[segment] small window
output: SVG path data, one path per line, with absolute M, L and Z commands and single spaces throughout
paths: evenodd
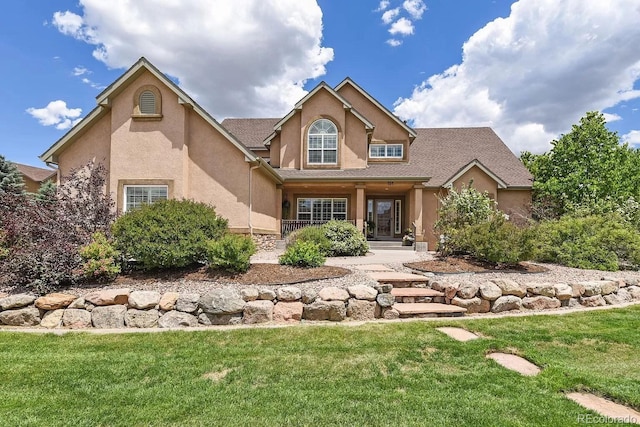
M 403 144 L 371 144 L 369 150 L 369 158 L 379 158 L 402 159 L 403 157 Z
M 307 162 L 310 164 L 337 164 L 337 147 L 338 133 L 335 124 L 326 119 L 320 119 L 313 123 L 309 129 L 307 143 Z
M 141 93 L 139 100 L 140 114 L 156 114 L 156 107 L 155 96 L 153 92 L 146 90 Z
M 394 233 L 399 235 L 402 231 L 401 222 L 402 217 L 401 216 L 401 200 L 395 200 L 394 209 Z
M 138 208 L 146 204 L 151 204 L 159 200 L 168 200 L 168 186 L 164 185 L 147 186 L 137 185 L 126 185 L 124 188 L 124 204 L 123 202 L 124 212 Z

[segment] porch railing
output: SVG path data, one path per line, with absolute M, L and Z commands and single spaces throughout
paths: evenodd
M 283 239 L 287 236 L 292 232 L 307 226 L 312 226 L 310 225 L 318 226 L 328 222 L 328 220 L 281 220 L 281 232 Z M 356 226 L 356 220 L 342 220 L 352 224 Z

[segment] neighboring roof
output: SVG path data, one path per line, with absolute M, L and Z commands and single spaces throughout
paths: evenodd
M 347 84 L 350 85 L 359 92 L 366 98 L 382 111 L 395 121 L 406 130 L 412 137 L 416 137 L 417 135 L 416 131 L 395 115 L 377 100 L 357 84 L 356 84 L 351 78 L 347 77 L 335 87 L 335 91 L 340 91 L 338 90 Z
M 43 168 L 12 162 L 16 167 L 21 174 L 29 178 L 34 181 L 39 182 L 43 182 L 51 178 L 56 175 L 57 171 L 55 170 Z
M 264 140 L 273 132 L 274 126 L 281 118 L 227 118 L 221 122 L 221 125 L 226 128 L 229 132 L 247 147 L 251 149 L 267 149 L 264 144 Z

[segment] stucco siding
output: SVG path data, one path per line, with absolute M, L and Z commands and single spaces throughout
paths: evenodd
M 470 182 L 472 182 L 472 187 L 482 193 L 486 192 L 492 200 L 497 198 L 497 184 L 493 178 L 486 174 L 483 170 L 476 166 L 473 166 L 454 182 L 454 186 L 458 191 L 463 187 L 469 187 Z
M 498 204 L 498 208 L 510 216 L 515 221 L 519 218 L 530 218 L 531 214 L 531 207 L 532 199 L 531 190 L 527 189 L 519 190 L 514 190 L 506 189 L 504 190 L 498 190 L 498 195 L 497 200 Z
M 359 169 L 366 168 L 367 164 L 367 134 L 363 123 L 356 117 L 352 114 L 346 113 L 346 127 L 343 150 L 342 151 L 342 160 L 341 164 L 343 169 Z
M 267 175 L 262 168 L 253 171 L 252 184 L 252 208 L 251 225 L 256 232 L 269 232 L 278 233 L 276 222 L 277 212 L 277 191 L 276 186 L 272 179 Z

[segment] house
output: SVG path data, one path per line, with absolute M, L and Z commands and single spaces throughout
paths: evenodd
M 489 194 L 504 212 L 527 214 L 531 198 L 531 175 L 491 128 L 412 129 L 348 77 L 334 88 L 322 82 L 297 103 L 285 117 L 216 120 L 145 58 L 141 59 L 97 97 L 97 107 L 41 156 L 46 163 L 59 165 L 59 178 L 91 160 L 103 163 L 109 172 L 107 188 L 116 198 L 117 209 L 122 212 L 159 199 L 188 198 L 214 205 L 218 213 L 227 218 L 232 231 L 276 238 L 301 225 L 335 219 L 351 221 L 373 239 L 400 239 L 407 228 L 414 228 L 417 242 L 427 242 L 432 249 L 437 241 L 432 228 L 437 215 L 438 199 L 452 186 L 458 188 L 472 181 L 474 187 Z
M 24 188 L 27 192 L 36 193 L 42 184 L 48 180 L 55 181 L 56 179 L 56 171 L 52 169 L 48 169 L 12 162 L 20 173 L 25 184 Z

